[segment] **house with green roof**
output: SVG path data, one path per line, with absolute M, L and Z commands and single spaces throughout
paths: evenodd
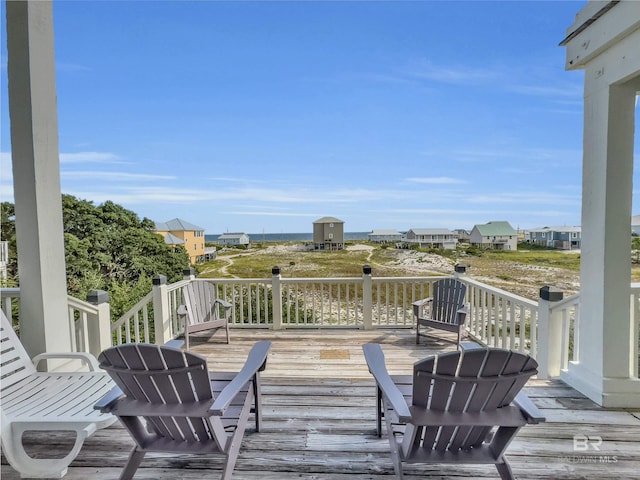
M 471 245 L 479 248 L 499 250 L 517 250 L 517 231 L 506 221 L 493 221 L 485 224 L 478 224 L 473 227 L 470 236 L 470 241 Z

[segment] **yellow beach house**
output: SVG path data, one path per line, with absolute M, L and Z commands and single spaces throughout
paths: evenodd
M 170 245 L 183 245 L 189 255 L 191 264 L 195 265 L 204 261 L 205 257 L 205 240 L 204 229 L 179 218 L 175 218 L 166 222 L 157 222 L 155 226 L 156 232 L 164 237 L 166 243 Z

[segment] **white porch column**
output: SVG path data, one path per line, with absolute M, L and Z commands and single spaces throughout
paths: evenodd
M 71 349 L 70 330 L 68 315 L 60 181 L 52 5 L 50 1 L 6 1 L 7 29 L 9 105 L 19 271 L 21 294 L 21 307 L 20 314 L 22 343 L 32 356 L 45 351 L 67 351 Z
M 630 229 L 632 190 L 635 101 L 640 82 L 640 4 L 636 2 L 590 2 L 577 16 L 573 31 L 564 43 L 567 47 L 567 69 L 580 68 L 585 70 L 583 162 L 582 222 L 579 360 L 571 363 L 561 378 L 599 404 L 612 407 L 640 407 L 640 381 L 633 377 L 633 362 L 637 361 L 632 354 L 633 331 L 630 313 Z

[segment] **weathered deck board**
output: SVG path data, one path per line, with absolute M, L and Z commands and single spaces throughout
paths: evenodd
M 218 370 L 237 371 L 254 341 L 271 340 L 273 344 L 267 368 L 263 375 L 264 430 L 259 433 L 248 431 L 243 443 L 234 475 L 235 480 L 286 480 L 299 479 L 348 480 L 394 478 L 387 439 L 375 437 L 375 387 L 362 356 L 361 344 L 369 342 L 381 342 L 390 370 L 398 374 L 410 374 L 413 362 L 436 351 L 451 350 L 451 345 L 429 342 L 416 346 L 412 331 L 293 330 L 283 331 L 232 329 L 232 343 L 226 346 L 216 334 L 207 343 L 194 338 L 191 350 L 207 356 L 209 367 Z M 560 382 L 533 379 L 525 390 L 548 418 L 548 423 L 524 427 L 507 451 L 515 474 L 520 479 L 637 478 L 640 461 L 640 412 L 603 410 L 574 390 Z M 118 424 L 97 433 L 88 440 L 65 478 L 72 480 L 89 479 L 102 480 L 118 478 L 132 445 L 131 439 Z M 135 478 L 139 480 L 151 480 L 218 478 L 221 470 L 220 457 L 150 455 L 143 462 Z M 499 478 L 492 466 L 472 465 L 448 466 L 436 465 L 409 465 L 405 470 L 407 478 Z M 33 456 L 43 452 L 63 451 L 70 440 L 64 433 L 28 435 Z M 600 450 L 574 451 L 574 435 L 602 436 Z M 17 480 L 20 476 L 8 466 L 4 459 L 0 474 L 4 480 Z

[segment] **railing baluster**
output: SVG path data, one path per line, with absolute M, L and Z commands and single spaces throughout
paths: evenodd
M 561 330 L 562 332 L 561 355 L 561 369 L 565 369 L 568 368 L 569 353 L 570 339 L 570 318 L 568 309 L 563 309 L 561 317 L 562 321 L 562 326 Z

